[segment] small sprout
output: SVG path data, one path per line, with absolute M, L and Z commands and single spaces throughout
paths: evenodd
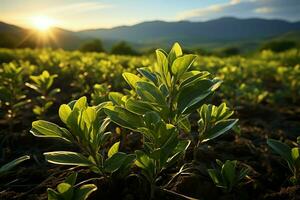
M 285 144 L 277 140 L 272 139 L 268 139 L 267 142 L 268 145 L 287 162 L 289 168 L 293 175 L 290 179 L 290 181 L 294 184 L 298 184 L 300 180 L 300 149 L 298 144 L 298 147 L 294 147 L 292 148 Z M 300 137 L 297 138 L 297 143 L 300 144 L 299 141 Z
M 230 110 L 229 109 L 224 102 L 220 106 L 208 105 L 204 104 L 198 111 L 198 112 L 200 116 L 200 120 L 198 121 L 199 133 L 199 141 L 200 143 L 208 141 L 220 136 L 227 132 L 229 130 L 233 128 L 236 123 L 237 123 L 238 119 L 230 119 L 234 112 Z
M 41 75 L 35 76 L 30 76 L 32 83 L 25 83 L 26 86 L 32 89 L 40 95 L 36 100 L 36 104 L 33 109 L 34 114 L 35 114 L 40 117 L 38 118 L 43 118 L 47 111 L 53 104 L 55 99 L 55 95 L 60 92 L 60 89 L 58 88 L 51 89 L 51 88 L 53 84 L 54 80 L 57 76 L 56 74 L 52 75 L 50 75 L 48 71 L 43 71 Z
M 236 160 L 232 161 L 228 160 L 224 163 L 217 159 L 216 161 L 218 166 L 214 169 L 208 169 L 208 173 L 210 177 L 213 181 L 217 187 L 223 188 L 226 192 L 231 192 L 233 188 L 237 186 L 242 183 L 242 182 L 247 176 L 249 172 L 249 168 L 244 168 L 238 169 L 237 166 L 237 162 Z
M 79 187 L 75 185 L 77 177 L 77 173 L 72 173 L 71 175 L 67 177 L 63 183 L 61 183 L 57 186 L 56 190 L 49 188 L 47 190 L 48 196 L 48 200 L 86 200 L 91 194 L 93 192 L 97 190 L 97 186 L 93 184 L 86 184 L 82 185 Z
M 47 161 L 55 164 L 66 165 L 84 166 L 89 168 L 96 173 L 103 175 L 113 173 L 120 169 L 123 170 L 129 166 L 134 160 L 135 156 L 131 154 L 128 155 L 122 152 L 119 152 L 119 145 L 113 145 L 108 151 L 110 155 L 106 155 L 103 148 L 111 135 L 111 133 L 104 131 L 111 121 L 104 116 L 103 107 L 106 103 L 95 106 L 88 106 L 86 97 L 81 97 L 80 99 L 73 101 L 68 104 L 61 105 L 59 109 L 59 116 L 62 122 L 66 125 L 68 129 L 59 126 L 50 122 L 42 120 L 34 121 L 32 125 L 31 133 L 35 136 L 40 137 L 49 137 L 58 138 L 70 143 L 77 145 L 81 149 L 82 153 L 66 151 L 57 151 L 44 153 Z

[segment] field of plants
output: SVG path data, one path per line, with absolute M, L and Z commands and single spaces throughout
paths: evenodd
M 300 199 L 300 49 L 294 49 L 279 53 L 264 51 L 247 56 L 218 57 L 189 54 L 182 52 L 180 45 L 175 43 L 170 51 L 159 49 L 147 56 L 125 56 L 100 53 L 85 53 L 46 49 L 0 49 L 0 199 L 43 200 L 124 199 L 128 200 L 141 199 L 262 199 L 267 200 L 290 199 Z

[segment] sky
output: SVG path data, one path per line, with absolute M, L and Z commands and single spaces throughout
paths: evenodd
M 52 20 L 53 25 L 59 27 L 75 31 L 79 30 L 101 28 L 109 28 L 122 25 L 132 25 L 140 22 L 156 20 L 173 21 L 185 20 L 194 21 L 205 21 L 226 16 L 242 18 L 248 18 L 255 17 L 271 19 L 282 19 L 290 21 L 300 21 L 300 0 L 188 0 L 95 0 L 0 0 L 0 21 L 10 23 L 29 28 L 33 27 L 33 21 L 36 16 L 45 16 Z

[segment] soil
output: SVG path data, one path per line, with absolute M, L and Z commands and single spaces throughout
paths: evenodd
M 244 106 L 239 108 L 236 113 L 240 121 L 240 133 L 232 132 L 216 140 L 201 146 L 195 155 L 195 159 L 193 161 L 193 152 L 188 149 L 185 161 L 190 162 L 193 167 L 189 174 L 181 174 L 169 184 L 165 191 L 158 188 L 155 194 L 155 199 L 186 199 L 176 193 L 199 199 L 208 200 L 247 199 L 268 200 L 283 199 L 296 200 L 300 199 L 300 185 L 292 186 L 288 179 L 291 175 L 282 159 L 270 151 L 266 143 L 266 138 L 283 139 L 288 143 L 300 135 L 300 107 L 270 108 L 262 106 L 255 107 Z M 35 200 L 47 200 L 47 188 L 55 188 L 73 170 L 79 172 L 78 182 L 97 176 L 86 169 L 77 167 L 73 168 L 45 163 L 42 152 L 57 150 L 77 150 L 62 141 L 34 137 L 29 133 L 30 127 L 23 124 L 16 126 L 10 137 L 5 137 L 2 143 L 0 165 L 7 161 L 26 154 L 31 155 L 33 159 L 24 162 L 9 174 L 1 177 L 0 186 L 0 199 Z M 149 198 L 147 184 L 135 176 L 131 176 L 124 180 L 112 179 L 108 180 L 102 179 L 90 182 L 97 184 L 98 190 L 92 194 L 90 199 L 123 199 L 127 200 L 144 199 Z M 216 159 L 240 160 L 240 165 L 246 165 L 251 169 L 250 177 L 246 183 L 235 188 L 231 193 L 227 193 L 214 185 L 207 174 L 206 169 L 211 167 Z M 125 137 L 123 148 L 127 153 L 140 146 L 140 139 L 138 135 L 121 130 L 121 137 Z M 167 181 L 177 169 L 169 169 L 164 177 Z M 6 125 L 1 122 L 0 127 L 4 130 Z M 116 127 L 110 127 L 114 131 Z

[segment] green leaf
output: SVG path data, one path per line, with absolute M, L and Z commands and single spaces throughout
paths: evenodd
M 60 200 L 60 197 L 58 193 L 54 190 L 50 188 L 47 189 L 48 200 Z
M 125 128 L 132 129 L 130 130 L 135 130 L 138 128 L 143 126 L 143 124 L 144 124 L 142 119 L 141 116 L 135 114 L 121 107 L 115 106 L 108 106 L 104 108 L 104 110 L 105 112 L 113 122 Z
M 191 70 L 186 72 L 181 76 L 182 81 L 183 79 L 182 83 L 191 78 L 196 76 L 197 77 L 202 76 L 200 77 L 204 78 L 210 75 L 210 73 L 206 71 Z
M 166 103 L 164 97 L 159 89 L 152 84 L 147 82 L 137 82 L 136 87 L 137 85 L 136 90 L 137 94 L 141 97 L 142 100 L 147 101 L 158 104 L 159 105 L 166 105 Z
M 126 175 L 129 171 L 132 165 L 134 160 L 136 159 L 136 156 L 133 154 L 127 154 L 126 158 L 123 162 L 121 166 L 118 170 L 118 174 L 123 174 L 123 175 L 125 174 Z
M 235 119 L 230 119 L 226 120 L 223 120 L 219 122 L 214 126 L 203 133 L 205 134 L 200 135 L 200 138 L 201 142 L 205 142 L 213 139 L 222 135 L 232 128 L 237 122 L 239 120 Z
M 126 109 L 136 114 L 142 115 L 146 113 L 147 112 L 154 110 L 158 110 L 156 108 L 149 103 L 148 102 L 132 99 L 128 99 L 125 104 Z
M 215 184 L 218 185 L 220 184 L 220 177 L 217 171 L 218 170 L 213 169 L 209 169 L 207 170 L 209 175 Z
M 161 167 L 163 167 L 167 161 L 173 154 L 175 149 L 178 144 L 179 141 L 177 137 L 177 134 L 173 133 L 175 134 L 171 134 L 167 141 L 164 143 L 160 149 L 161 149 L 160 161 Z M 168 131 L 172 132 L 176 131 L 174 130 L 176 129 L 171 126 L 167 128 L 169 129 Z M 171 131 L 170 129 L 172 129 Z
M 190 140 L 179 140 L 177 145 L 173 151 L 172 154 L 173 154 L 172 156 L 168 158 L 167 163 L 167 167 L 174 165 L 180 157 L 187 149 L 189 146 L 191 142 Z
M 180 127 L 185 133 L 189 133 L 191 130 L 191 125 L 189 121 L 188 116 L 181 118 L 178 122 L 179 129 Z
M 292 158 L 296 166 L 296 167 L 300 167 L 300 149 L 298 147 L 294 147 L 293 149 L 292 147 L 291 154 Z
M 85 123 L 85 124 L 88 129 L 92 126 L 93 126 L 93 124 L 95 121 L 97 116 L 96 109 L 93 107 L 87 107 L 87 109 L 85 109 L 82 113 L 82 118 Z
M 73 173 L 67 177 L 65 181 L 63 182 L 70 184 L 72 186 L 74 186 L 76 182 L 77 177 L 77 173 L 75 172 Z
M 135 90 L 136 88 L 136 84 L 137 82 L 142 80 L 141 78 L 136 75 L 131 73 L 126 72 L 122 74 L 124 79 L 125 79 L 125 81 L 129 84 L 131 88 Z
M 75 190 L 74 195 L 74 200 L 85 200 L 89 197 L 91 193 L 97 190 L 97 186 L 93 184 L 88 184 L 81 186 L 79 189 Z
M 290 168 L 293 166 L 294 162 L 293 163 L 293 158 L 291 154 L 291 150 L 292 150 L 289 146 L 279 141 L 272 139 L 268 139 L 267 142 L 268 145 L 277 153 L 285 159 L 288 163 Z
M 76 152 L 64 151 L 55 151 L 53 152 L 48 152 L 44 153 L 46 160 L 51 163 L 63 165 L 67 165 L 86 166 L 90 166 L 88 167 L 94 166 L 94 163 L 93 163 L 87 158 L 81 154 Z
M 222 167 L 221 172 L 221 173 L 225 179 L 226 181 L 229 185 L 231 188 L 234 184 L 234 182 L 236 178 L 236 161 L 233 161 L 227 160 Z
M 66 125 L 67 121 L 67 120 L 70 115 L 72 111 L 70 107 L 68 105 L 64 104 L 62 104 L 59 109 L 59 116 L 62 122 L 64 122 Z
M 86 108 L 88 104 L 87 103 L 87 98 L 84 96 L 80 98 L 75 102 L 73 109 L 74 110 L 75 108 L 79 108 L 77 109 L 82 110 Z
M 206 72 L 194 71 L 191 71 L 184 73 L 181 78 L 184 80 L 181 82 L 179 87 L 180 89 L 186 87 L 190 85 L 198 84 L 197 82 L 201 80 L 204 80 L 208 75 L 209 77 L 210 73 L 205 71 Z
M 42 90 L 41 92 L 40 88 L 33 84 L 29 83 L 25 83 L 26 86 L 34 90 L 38 93 L 42 93 Z
M 108 158 L 104 163 L 104 167 L 105 171 L 110 172 L 108 173 L 112 173 L 120 168 L 125 160 L 126 160 L 127 156 L 125 153 L 121 152 L 118 152 L 114 154 L 113 153 L 112 157 Z
M 147 169 L 152 169 L 154 167 L 153 160 L 142 151 L 140 150 L 136 150 L 135 152 L 136 156 L 136 160 L 135 162 L 136 166 L 140 167 L 138 168 Z
M 156 75 L 152 72 L 150 71 L 148 67 L 144 67 L 142 68 L 138 68 L 137 71 L 146 78 L 150 81 L 157 85 L 158 83 L 158 81 Z
M 211 90 L 210 90 L 213 85 L 213 82 L 209 80 L 200 80 L 194 85 L 190 85 L 181 89 L 180 91 L 179 91 L 177 103 L 178 102 L 177 108 L 178 106 L 178 112 L 181 113 L 188 113 L 190 108 L 195 105 L 202 101 L 211 94 Z
M 182 54 L 182 50 L 179 44 L 177 42 L 175 43 L 174 44 L 171 50 L 168 55 L 168 61 L 171 65 L 175 59 L 181 56 L 182 56 L 183 52 Z
M 110 158 L 111 157 L 119 151 L 119 148 L 120 142 L 115 142 L 117 143 L 114 143 L 111 147 L 108 152 L 108 157 Z
M 7 172 L 16 166 L 25 161 L 31 158 L 29 157 L 31 156 L 26 155 L 21 157 L 20 157 L 0 167 L 0 175 L 1 175 Z
M 185 55 L 183 56 L 178 58 L 174 60 L 174 61 L 171 68 L 172 70 L 172 72 L 177 78 L 178 79 L 191 67 L 193 63 L 196 58 L 196 56 L 194 55 Z
M 124 95 L 118 92 L 110 92 L 109 95 L 109 100 L 111 100 L 114 104 L 119 105 L 123 105 L 122 97 L 124 96 Z
M 169 87 L 171 86 L 171 77 L 168 66 L 168 60 L 164 51 L 160 49 L 159 48 L 156 52 L 157 60 L 158 72 L 163 82 Z
M 52 96 L 53 96 L 58 93 L 62 91 L 58 88 L 54 88 L 56 89 L 51 90 L 48 95 L 51 97 Z
M 34 136 L 41 137 L 54 137 L 63 139 L 70 142 L 70 139 L 71 135 L 67 130 L 62 128 L 55 124 L 47 121 L 41 120 L 37 120 L 39 121 L 34 121 L 32 124 L 32 128 L 30 131 Z
M 67 183 L 61 183 L 57 186 L 57 190 L 61 195 L 64 199 L 72 199 L 73 195 L 73 189 L 71 185 Z

